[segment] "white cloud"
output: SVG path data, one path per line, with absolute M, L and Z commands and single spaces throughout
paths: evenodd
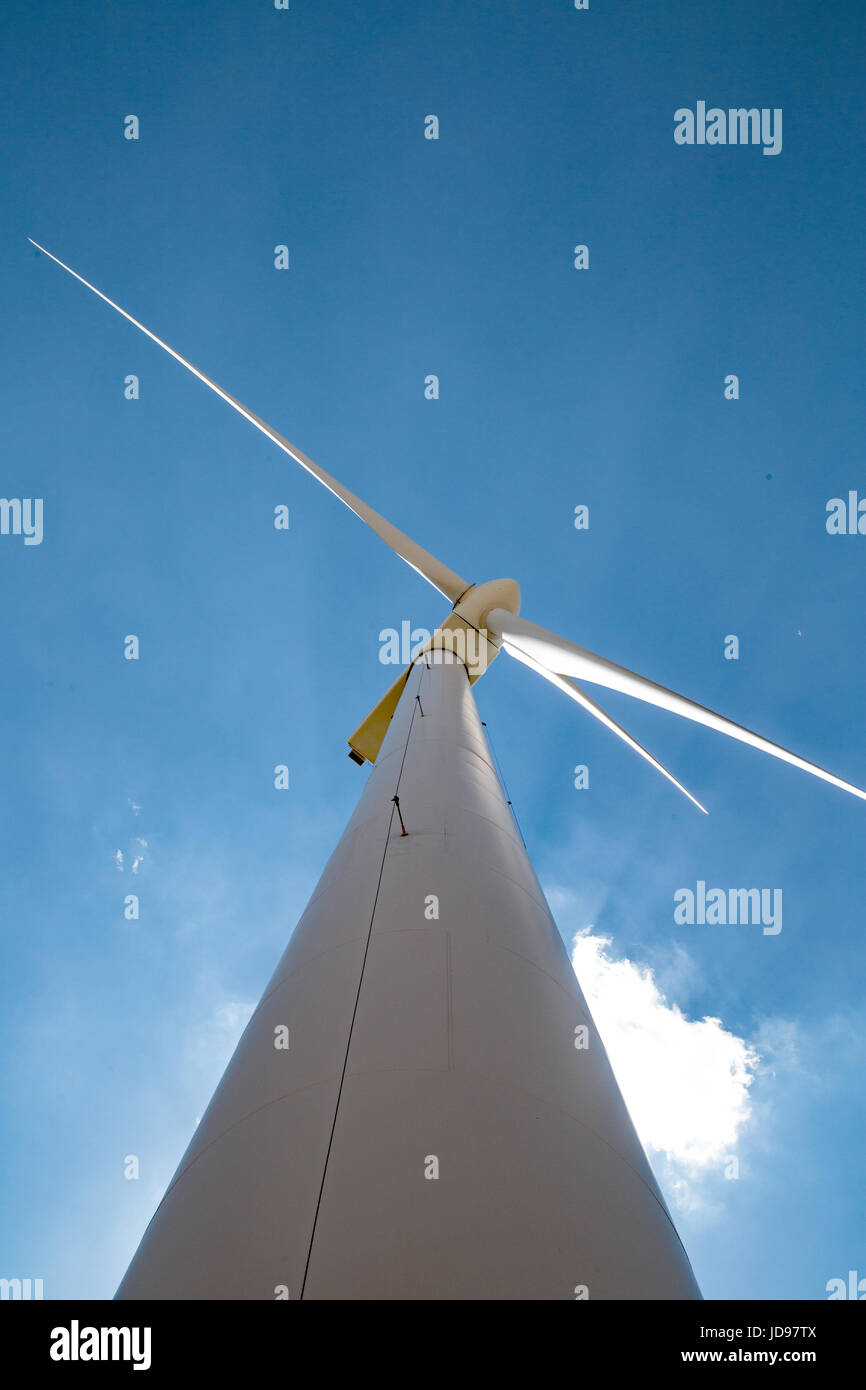
M 124 865 L 124 857 L 122 851 L 117 849 L 113 857 L 115 862 L 119 870 L 122 870 Z
M 711 1170 L 718 1175 L 751 1115 L 750 1088 L 761 1059 L 750 1043 L 727 1030 L 719 1018 L 689 1019 L 661 993 L 652 970 L 626 959 L 615 960 L 608 954 L 611 939 L 593 934 L 590 926 L 577 933 L 573 943 L 572 962 L 642 1143 L 648 1150 L 663 1156 L 681 1177 L 672 1183 L 676 1196 L 685 1200 L 686 1179 Z

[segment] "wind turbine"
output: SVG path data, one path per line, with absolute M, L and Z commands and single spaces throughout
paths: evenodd
M 521 617 L 519 585 L 510 578 L 473 584 L 415 543 L 155 334 L 50 252 L 31 242 L 160 346 L 323 484 L 451 604 L 450 614 L 348 740 L 352 759 L 375 764 L 355 813 L 334 852 L 119 1287 L 119 1299 L 699 1299 L 689 1262 L 638 1138 L 506 800 L 470 689 L 503 649 L 563 691 L 629 745 L 705 812 L 698 800 L 584 691 L 579 680 L 629 694 L 766 752 L 865 800 L 866 792 L 734 722 Z

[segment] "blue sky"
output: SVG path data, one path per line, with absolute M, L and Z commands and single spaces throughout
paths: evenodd
M 345 739 L 395 675 L 377 660 L 381 628 L 437 625 L 448 606 L 318 485 L 141 335 L 26 243 L 30 234 L 79 270 L 446 563 L 475 580 L 515 575 L 526 615 L 866 785 L 863 719 L 866 537 L 826 534 L 827 499 L 863 492 L 861 74 L 862 14 L 850 3 L 635 4 L 633 0 L 437 3 L 238 3 L 63 6 L 4 6 L 2 251 L 4 434 L 0 496 L 44 498 L 43 544 L 0 535 L 3 785 L 0 807 L 0 921 L 3 930 L 0 1275 L 44 1278 L 46 1297 L 110 1297 L 367 775 L 347 760 Z M 567 942 L 590 925 L 610 960 L 656 982 L 647 1017 L 721 1020 L 714 1033 L 755 1054 L 733 1145 L 741 1176 L 726 1181 L 718 1159 L 691 1166 L 673 1141 L 653 1156 L 706 1297 L 823 1298 L 827 1280 L 866 1268 L 861 1170 L 864 1135 L 863 803 L 754 751 L 613 694 L 600 701 L 710 808 L 708 817 L 556 691 L 503 658 L 476 689 L 528 846 Z M 677 926 L 672 894 L 697 883 L 783 889 L 784 930 Z M 697 103 L 783 109 L 784 149 L 676 146 L 673 111 Z M 291 791 L 273 790 L 275 764 L 291 767 Z M 677 1091 L 660 1060 L 655 1082 L 663 1100 Z M 122 659 L 125 634 L 140 636 L 140 661 Z M 141 1179 L 124 1180 L 124 1155 L 139 1155 Z M 277 504 L 291 508 L 289 532 L 271 526 Z M 122 916 L 129 892 L 140 894 L 140 921 Z M 723 659 L 726 634 L 739 635 L 740 660 Z M 590 530 L 573 528 L 576 504 L 590 506 Z M 590 247 L 589 270 L 572 267 L 575 244 Z M 727 373 L 740 376 L 740 400 L 722 396 Z M 123 139 L 127 114 L 140 116 L 140 140 Z M 123 399 L 127 374 L 140 376 L 140 400 Z M 292 268 L 274 270 L 274 245 L 285 243 Z M 574 765 L 590 767 L 589 789 L 573 789 Z M 423 139 L 427 114 L 439 115 L 440 140 Z M 440 399 L 424 399 L 427 374 L 440 376 Z

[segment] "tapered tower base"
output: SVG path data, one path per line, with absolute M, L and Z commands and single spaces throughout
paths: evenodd
M 333 855 L 119 1288 L 120 1299 L 634 1299 L 699 1299 L 689 1263 L 638 1139 L 502 791 L 463 666 L 443 653 L 442 665 L 416 664 L 355 814 Z

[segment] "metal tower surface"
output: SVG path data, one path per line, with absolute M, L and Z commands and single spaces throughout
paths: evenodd
M 632 1124 L 496 774 L 463 664 L 443 651 L 416 662 L 356 811 L 330 860 L 117 1292 L 119 1299 L 696 1299 L 701 1293 Z

